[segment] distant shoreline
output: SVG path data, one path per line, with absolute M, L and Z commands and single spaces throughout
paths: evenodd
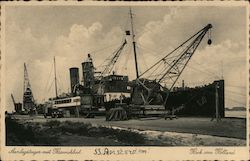
M 244 107 L 239 107 L 227 108 L 226 106 L 225 111 L 246 111 L 246 108 Z
M 225 111 L 246 111 L 246 108 L 245 110 L 241 110 L 229 109 L 225 109 Z

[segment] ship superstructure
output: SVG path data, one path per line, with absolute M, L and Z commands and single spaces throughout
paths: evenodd
M 52 115 L 52 117 L 59 117 L 59 115 L 53 113 L 58 113 L 63 116 L 69 116 L 67 117 L 73 116 L 78 117 L 81 115 L 92 115 L 92 113 L 100 113 L 100 109 L 104 109 L 104 95 L 99 94 L 93 91 L 95 84 L 96 81 L 94 76 L 95 72 L 94 67 L 91 56 L 92 55 L 88 54 L 87 60 L 82 63 L 82 72 L 83 74 L 82 81 L 80 81 L 79 72 L 80 72 L 79 68 L 75 67 L 73 67 L 69 69 L 70 81 L 70 89 L 71 89 L 70 93 L 56 95 L 56 97 L 48 99 L 50 103 L 47 103 L 47 107 L 45 111 L 46 115 Z M 55 76 L 55 87 L 57 87 L 56 78 Z M 54 65 L 55 67 L 55 62 Z

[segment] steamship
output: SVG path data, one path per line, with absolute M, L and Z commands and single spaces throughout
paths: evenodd
M 114 73 L 103 78 L 105 80 L 105 84 L 104 93 L 98 95 L 98 88 L 100 85 L 100 79 L 95 74 L 95 69 L 90 53 L 87 58 L 82 64 L 82 73 L 83 77 L 82 82 L 80 82 L 79 73 L 79 68 L 73 67 L 69 69 L 70 77 L 70 82 L 71 92 L 66 94 L 57 96 L 53 98 L 50 98 L 46 105 L 45 113 L 51 114 L 54 109 L 58 110 L 62 112 L 64 116 L 70 116 L 72 115 L 78 117 L 81 115 L 95 114 L 96 115 L 100 114 L 104 115 L 109 102 L 116 100 L 116 101 L 130 97 L 130 92 L 128 84 L 128 76 L 118 75 Z
M 144 105 L 142 97 L 138 97 L 139 93 L 138 91 L 133 90 L 136 84 L 135 80 L 130 82 L 128 76 L 120 75 L 113 73 L 103 78 L 105 80 L 104 94 L 98 94 L 98 86 L 100 86 L 100 79 L 95 76 L 95 68 L 90 54 L 89 53 L 86 61 L 82 63 L 82 70 L 83 80 L 80 84 L 79 72 L 79 68 L 73 67 L 69 69 L 70 77 L 70 82 L 71 92 L 64 95 L 60 95 L 49 99 L 45 113 L 52 113 L 54 109 L 61 111 L 64 117 L 68 117 L 73 116 L 78 117 L 81 115 L 104 115 L 107 109 L 115 108 L 115 104 L 122 102 L 128 106 Z M 166 93 L 162 92 L 158 95 L 154 96 L 148 107 L 149 107 L 144 114 L 148 115 L 153 114 L 158 115 L 163 114 L 165 110 L 174 110 L 175 114 L 186 116 L 197 116 L 212 117 L 215 113 L 215 92 L 216 86 L 219 86 L 219 106 L 220 116 L 224 118 L 224 80 L 218 80 L 210 84 L 199 87 L 192 87 L 194 88 L 186 87 L 183 82 L 182 87 L 176 87 L 170 92 L 166 106 L 164 109 L 160 108 L 163 103 L 163 99 L 166 95 Z
M 135 35 L 133 27 L 133 15 L 131 9 L 130 10 L 131 29 L 125 31 L 125 39 L 121 45 L 113 54 L 104 68 L 101 72 L 96 72 L 90 53 L 86 60 L 82 64 L 82 72 L 83 78 L 81 83 L 79 77 L 79 69 L 74 67 L 69 69 L 70 73 L 70 81 L 71 93 L 69 93 L 64 96 L 57 96 L 50 99 L 50 109 L 54 109 L 61 110 L 65 115 L 75 114 L 78 118 L 80 114 L 87 115 L 96 114 L 100 113 L 104 114 L 112 108 L 121 107 L 126 110 L 129 114 L 138 116 L 142 115 L 163 114 L 170 111 L 175 114 L 184 115 L 207 116 L 212 117 L 215 113 L 219 112 L 220 117 L 224 117 L 224 80 L 219 80 L 202 87 L 189 88 L 185 87 L 178 89 L 174 86 L 206 34 L 208 34 L 208 46 L 213 42 L 210 38 L 212 25 L 208 24 L 196 33 L 190 37 L 172 51 L 168 53 L 162 58 L 142 73 L 139 73 L 138 69 L 137 54 L 137 48 L 135 39 Z M 131 39 L 135 64 L 136 78 L 135 80 L 129 81 L 128 76 L 118 75 L 114 72 L 113 68 L 127 43 L 127 36 L 131 36 Z

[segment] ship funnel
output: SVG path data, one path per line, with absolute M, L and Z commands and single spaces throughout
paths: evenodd
M 83 79 L 84 87 L 91 88 L 93 86 L 94 78 L 94 68 L 91 56 L 90 55 L 89 53 L 87 59 L 84 63 L 83 61 L 82 65 Z
M 70 81 L 71 89 L 71 93 L 73 93 L 75 85 L 79 84 L 79 68 L 73 67 L 69 69 L 70 71 Z

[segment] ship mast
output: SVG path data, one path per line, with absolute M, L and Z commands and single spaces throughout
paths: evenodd
M 131 8 L 130 7 L 130 12 L 131 26 L 132 37 L 133 45 L 134 55 L 135 61 L 136 75 L 137 80 L 139 78 L 138 67 L 137 58 L 136 47 L 135 36 L 133 26 L 133 17 Z
M 56 99 L 58 97 L 57 88 L 57 83 L 56 70 L 56 66 L 55 55 L 54 58 L 54 67 L 55 81 L 55 87 Z

